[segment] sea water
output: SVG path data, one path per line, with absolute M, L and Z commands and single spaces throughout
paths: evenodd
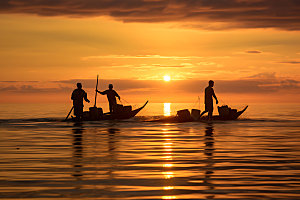
M 187 108 L 192 108 L 193 104 L 157 103 L 150 103 L 134 118 L 129 120 L 74 123 L 70 122 L 62 122 L 72 106 L 61 104 L 0 104 L 0 199 L 64 199 L 69 200 L 116 199 L 300 199 L 300 104 L 250 104 L 246 112 L 237 121 L 226 121 L 171 123 L 145 122 L 149 119 L 176 114 L 176 110 Z M 241 110 L 244 105 L 236 105 Z M 107 105 L 101 105 L 107 111 Z

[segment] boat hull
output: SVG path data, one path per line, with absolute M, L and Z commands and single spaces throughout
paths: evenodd
M 133 117 L 139 113 L 141 109 L 142 110 L 147 104 L 149 102 L 147 101 L 143 106 L 137 109 L 133 110 L 129 112 L 119 113 L 106 113 L 103 115 L 103 119 L 101 120 L 120 120 L 129 119 Z
M 100 116 L 96 119 L 89 117 L 83 117 L 80 121 L 95 121 L 112 120 L 123 120 L 132 118 L 136 115 L 147 105 L 148 101 L 143 105 L 143 106 L 137 109 L 133 110 L 129 112 L 115 113 L 104 113 L 104 114 Z M 75 118 L 72 118 L 72 121 L 79 121 Z
M 157 122 L 174 123 L 188 122 L 205 121 L 209 121 L 208 116 L 203 116 L 199 118 L 201 119 L 195 120 L 191 117 L 187 119 L 182 120 L 182 119 L 177 116 L 168 116 L 170 117 L 165 117 L 160 119 L 154 120 L 149 121 L 152 122 Z M 247 105 L 244 109 L 235 113 L 225 117 L 222 117 L 218 115 L 213 116 L 212 120 L 215 121 L 223 121 L 232 120 L 236 120 L 245 112 L 248 107 Z
M 237 112 L 229 115 L 227 116 L 218 116 L 220 115 L 213 116 L 213 119 L 211 120 L 220 120 L 224 121 L 229 120 L 235 120 L 245 112 L 248 107 L 247 105 L 243 110 Z M 208 120 L 208 116 L 204 116 L 199 119 L 201 120 Z

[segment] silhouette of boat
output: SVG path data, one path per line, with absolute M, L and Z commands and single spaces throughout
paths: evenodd
M 193 116 L 188 116 L 184 117 L 178 115 L 174 116 L 164 117 L 160 119 L 151 120 L 150 122 L 161 122 L 172 123 L 189 122 L 202 121 L 206 121 L 208 120 L 208 116 L 203 116 L 199 118 L 193 118 Z M 214 115 L 212 118 L 212 120 L 218 120 L 222 121 L 231 120 L 236 120 L 245 112 L 248 107 L 247 105 L 245 108 L 239 111 L 235 112 L 233 112 L 225 116 L 218 115 Z
M 113 120 L 121 120 L 133 118 L 136 115 L 147 105 L 148 101 L 144 104 L 144 105 L 134 110 L 129 110 L 127 111 L 123 110 L 122 112 L 110 113 L 111 112 L 101 114 L 100 115 L 98 111 L 96 111 L 97 115 L 91 114 L 91 111 L 87 111 L 83 112 L 85 113 L 80 121 L 94 121 Z M 74 121 L 78 121 L 76 118 L 72 117 L 71 120 Z M 96 110 L 100 108 L 95 107 Z M 101 111 L 103 110 L 100 107 Z
M 135 116 L 136 115 L 147 105 L 148 101 L 146 101 L 146 102 L 143 106 L 136 109 L 128 112 L 112 113 L 104 113 L 101 120 L 118 120 L 129 119 Z
M 132 106 L 124 106 L 121 104 L 116 104 L 114 110 L 115 108 L 114 112 L 103 113 L 103 112 L 102 108 L 96 106 L 97 101 L 98 85 L 99 80 L 98 82 L 99 75 L 97 75 L 95 98 L 94 106 L 89 108 L 89 111 L 84 111 L 81 116 L 79 120 L 79 118 L 75 118 L 71 115 L 71 119 L 67 120 L 73 110 L 74 106 L 72 107 L 64 121 L 76 121 L 74 122 L 81 121 L 92 121 L 113 120 L 118 120 L 129 119 L 135 116 L 136 115 L 147 105 L 148 101 L 141 107 L 134 110 L 132 110 Z M 119 99 L 120 101 L 120 97 L 118 95 Z
M 245 108 L 240 111 L 233 113 L 228 114 L 230 115 L 223 116 L 217 115 L 213 116 L 213 120 L 235 120 L 245 112 L 248 107 L 249 106 L 245 106 Z M 202 120 L 208 120 L 208 116 L 203 116 L 199 119 Z

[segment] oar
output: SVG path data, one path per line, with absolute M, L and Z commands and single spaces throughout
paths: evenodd
M 96 107 L 97 94 L 98 82 L 98 76 L 100 75 L 97 75 L 97 79 L 96 88 L 95 98 L 94 107 Z
M 72 106 L 72 107 L 64 121 L 66 121 L 67 120 L 71 113 L 74 108 L 74 106 Z

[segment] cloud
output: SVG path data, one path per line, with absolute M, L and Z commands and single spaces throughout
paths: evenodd
M 274 93 L 278 92 L 289 93 L 300 93 L 300 81 L 295 80 L 287 78 L 277 77 L 275 73 L 260 73 L 243 79 L 235 80 L 215 80 L 215 90 L 219 93 L 243 94 L 253 94 Z M 177 85 L 177 89 L 181 91 L 185 91 L 188 93 L 197 93 L 202 92 L 207 85 L 208 80 L 183 80 Z
M 286 79 L 281 81 L 280 82 L 280 86 L 283 88 L 287 88 L 294 89 L 292 88 L 299 89 L 299 84 L 300 82 L 295 80 L 290 79 Z
M 288 78 L 280 77 L 277 76 L 275 72 L 271 72 L 273 73 L 261 73 L 248 77 L 248 80 L 253 81 L 254 81 L 261 90 L 263 92 L 273 92 L 284 91 L 286 92 L 290 90 L 290 91 L 299 92 L 300 90 L 300 81 Z
M 261 51 L 257 50 L 249 50 L 244 52 L 252 54 L 258 54 L 263 53 Z
M 99 87 L 103 89 L 108 87 L 109 84 L 113 84 L 119 90 L 123 90 L 142 89 L 151 88 L 156 81 L 147 81 L 137 80 L 117 79 L 112 79 L 108 80 L 100 79 L 99 82 Z M 81 82 L 84 88 L 93 89 L 95 88 L 96 80 L 94 79 L 72 79 L 68 80 L 54 81 L 55 83 L 64 85 L 64 84 L 73 89 L 70 90 L 73 90 L 76 85 L 76 83 Z
M 198 94 L 203 92 L 205 87 L 208 85 L 208 80 L 197 80 L 193 79 L 187 80 L 174 80 L 167 84 L 160 80 L 139 80 L 115 79 L 105 80 L 101 79 L 99 83 L 100 84 L 98 88 L 101 90 L 108 88 L 108 84 L 112 83 L 117 91 L 128 94 L 141 95 L 163 95 L 161 94 L 170 95 L 168 94 L 176 95 L 185 93 L 186 94 Z M 252 76 L 237 80 L 215 80 L 215 90 L 219 93 L 244 94 L 258 94 L 282 92 L 283 93 L 300 93 L 300 81 L 289 78 L 277 77 L 275 73 L 261 73 Z M 57 94 L 59 93 L 69 95 L 76 86 L 76 82 L 81 82 L 84 89 L 90 92 L 94 92 L 95 84 L 96 83 L 95 79 L 85 79 L 81 80 L 77 79 L 72 79 L 68 80 L 62 80 L 58 81 L 33 83 L 34 82 L 3 83 L 0 89 L 0 93 L 36 93 L 44 94 L 46 93 Z
M 97 56 L 90 56 L 82 57 L 81 59 L 85 61 L 95 59 L 164 59 L 181 60 L 186 60 L 197 59 L 201 59 L 204 57 L 196 56 L 172 56 L 154 55 L 135 55 L 137 56 L 129 55 L 101 55 Z
M 60 84 L 46 87 L 45 86 L 43 83 L 34 81 L 13 81 L 9 82 L 7 81 L 2 81 L 3 85 L 1 86 L 0 87 L 0 93 L 7 93 L 26 94 L 36 94 L 41 93 L 39 94 L 52 93 L 63 93 L 68 92 L 72 90 L 72 88 L 67 86 L 61 86 Z
M 281 62 L 278 63 L 285 64 L 300 64 L 300 61 L 283 61 Z
M 194 28 L 209 29 L 211 30 L 216 29 L 249 28 L 277 28 L 287 30 L 300 30 L 300 1 L 294 0 L 221 0 L 216 1 L 208 0 L 138 0 L 127 0 L 129 1 L 111 0 L 100 1 L 92 0 L 14 0 L 2 0 L 0 3 L 0 13 L 23 13 L 34 14 L 44 16 L 61 16 L 80 17 L 103 16 L 109 16 L 124 22 L 181 22 L 184 26 Z
M 211 65 L 216 65 L 218 64 L 214 62 L 210 62 L 205 61 L 197 63 L 197 65 L 206 65 L 204 66 Z
M 182 63 L 178 65 L 169 65 L 153 64 L 148 67 L 153 69 L 153 67 L 164 68 L 193 68 L 194 66 L 192 64 L 188 63 Z M 135 67 L 138 68 L 142 68 L 145 66 L 140 66 L 142 67 Z
M 246 78 L 255 79 L 259 79 L 263 80 L 270 79 L 277 79 L 276 77 L 276 73 L 274 72 L 268 72 L 270 73 L 265 72 L 263 73 L 259 73 L 248 77 Z

